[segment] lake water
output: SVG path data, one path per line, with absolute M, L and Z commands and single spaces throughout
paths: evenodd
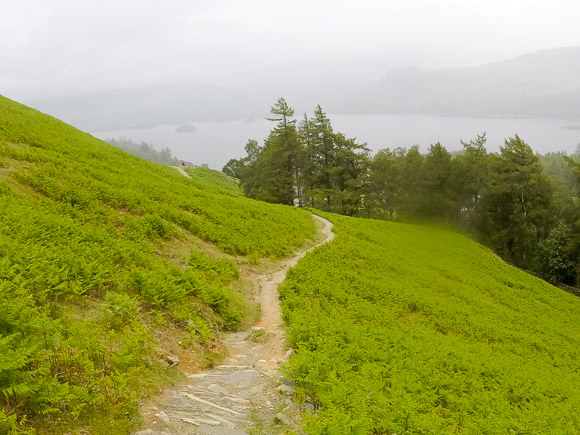
M 572 154 L 580 142 L 580 131 L 563 128 L 570 125 L 579 125 L 579 121 L 542 119 L 501 119 L 459 118 L 412 115 L 329 115 L 334 129 L 343 133 L 348 137 L 356 137 L 358 142 L 366 142 L 369 148 L 374 151 L 385 148 L 408 147 L 416 144 L 420 146 L 422 151 L 426 151 L 430 144 L 439 142 L 450 151 L 461 149 L 460 139 L 466 141 L 475 138 L 477 134 L 487 133 L 488 151 L 497 151 L 507 138 L 517 134 L 536 151 L 543 154 L 552 151 L 566 151 Z M 275 124 L 266 120 L 260 120 L 253 122 L 236 121 L 223 123 L 209 122 L 193 123 L 196 131 L 188 133 L 175 133 L 176 126 L 165 126 L 136 130 L 118 130 L 93 133 L 97 138 L 106 139 L 123 137 L 152 144 L 158 149 L 167 146 L 176 157 L 198 164 L 206 163 L 212 168 L 220 170 L 229 159 L 245 156 L 244 147 L 249 139 L 257 139 L 261 144 Z

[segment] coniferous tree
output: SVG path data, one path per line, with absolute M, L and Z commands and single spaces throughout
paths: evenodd
M 485 148 L 486 138 L 484 133 L 468 143 L 462 141 L 463 151 L 453 157 L 440 143 L 434 144 L 424 156 L 416 145 L 409 149 L 381 150 L 371 160 L 367 147 L 332 130 L 331 121 L 318 105 L 312 118 L 305 115 L 297 130 L 293 117 L 294 111 L 280 98 L 271 110 L 276 125 L 262 147 L 252 139 L 246 146 L 246 158 L 229 160 L 223 171 L 240 179 L 246 195 L 257 199 L 291 205 L 297 198 L 300 206 L 308 206 L 343 214 L 412 221 L 427 219 L 454 224 L 471 231 L 474 236 L 494 249 L 499 255 L 521 267 L 540 273 L 546 278 L 560 282 L 575 283 L 580 275 L 580 207 L 571 197 L 577 192 L 569 187 L 569 181 L 556 184 L 546 175 L 538 158 L 518 136 L 508 139 L 498 154 L 488 154 Z M 580 182 L 580 164 L 565 156 L 561 156 L 570 166 Z M 563 181 L 561 163 L 552 168 L 552 178 Z M 549 156 L 555 164 L 560 156 Z
M 300 197 L 300 206 L 305 205 L 315 207 L 314 195 L 316 170 L 315 149 L 315 134 L 313 126 L 313 121 L 304 113 L 304 117 L 299 125 L 298 130 L 298 136 L 302 146 L 302 151 L 300 155 L 300 184 L 302 189 Z
M 537 268 L 539 257 L 539 243 L 546 238 L 549 233 L 551 221 L 551 210 L 553 191 L 553 184 L 544 173 L 538 158 L 527 145 L 517 135 L 505 141 L 505 146 L 500 148 L 500 153 L 491 160 L 490 178 L 483 199 L 482 210 L 483 215 L 479 230 L 499 255 L 525 268 Z
M 458 155 L 453 162 L 454 166 L 452 183 L 456 196 L 456 209 L 458 213 L 456 220 L 461 226 L 470 229 L 474 229 L 478 225 L 477 221 L 479 217 L 479 205 L 481 198 L 482 192 L 487 181 L 489 173 L 489 156 L 485 147 L 486 143 L 486 136 L 484 132 L 482 135 L 478 135 L 475 140 L 471 140 L 468 142 L 461 141 L 463 148 L 463 153 Z
M 413 146 L 408 150 L 404 150 L 404 156 L 401 168 L 401 183 L 404 187 L 401 192 L 400 211 L 401 215 L 412 220 L 416 218 L 419 214 L 420 204 L 420 200 L 422 193 L 422 172 L 424 161 L 424 157 L 420 152 L 418 146 Z
M 400 206 L 402 161 L 404 157 L 404 150 L 400 149 L 396 151 L 392 151 L 388 149 L 383 149 L 378 152 L 370 162 L 369 181 L 365 196 L 367 203 L 367 211 L 371 216 L 379 218 L 384 218 L 392 220 L 397 216 L 398 209 Z
M 275 117 L 267 119 L 278 123 L 266 140 L 258 162 L 259 167 L 260 189 L 255 198 L 270 202 L 292 205 L 294 200 L 297 196 L 299 173 L 298 164 L 300 160 L 300 147 L 294 118 L 293 120 L 294 110 L 290 108 L 284 99 L 280 98 L 271 109 L 271 113 Z
M 313 190 L 313 196 L 318 207 L 324 210 L 332 211 L 332 198 L 335 194 L 332 182 L 332 171 L 335 164 L 335 139 L 333 130 L 329 119 L 323 111 L 319 104 L 314 113 L 314 117 L 312 121 L 313 145 L 313 155 L 314 179 L 315 187 Z M 320 204 L 321 201 L 325 201 L 325 204 Z
M 452 174 L 452 159 L 451 154 L 439 143 L 430 146 L 429 151 L 425 156 L 422 168 L 422 177 L 418 208 L 419 217 L 444 221 L 448 221 L 452 214 L 453 204 L 453 194 L 450 181 Z
M 362 195 L 364 186 L 363 177 L 368 172 L 369 162 L 369 151 L 365 144 L 357 144 L 354 139 L 347 139 L 341 132 L 334 135 L 335 143 L 335 166 L 332 170 L 332 180 L 336 193 L 337 207 L 334 209 L 344 215 L 356 215 L 360 208 Z

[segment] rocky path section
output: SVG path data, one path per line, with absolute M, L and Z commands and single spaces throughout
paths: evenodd
M 309 249 L 301 251 L 286 261 L 276 270 L 268 274 L 256 277 L 256 285 L 260 287 L 261 319 L 250 331 L 227 334 L 224 341 L 229 355 L 222 364 L 212 369 L 189 375 L 187 382 L 165 392 L 142 410 L 145 426 L 137 435 L 201 434 L 214 435 L 233 435 L 251 433 L 269 434 L 288 430 L 299 430 L 300 425 L 299 410 L 291 400 L 293 390 L 278 373 L 279 364 L 287 359 L 290 351 L 286 351 L 284 331 L 277 288 L 284 279 L 288 269 L 293 266 L 309 251 L 333 239 L 332 223 L 318 216 L 313 217 L 323 223 L 321 230 L 325 239 Z

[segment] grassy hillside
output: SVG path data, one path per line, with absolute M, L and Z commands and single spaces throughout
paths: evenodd
M 505 264 L 487 249 L 458 234 L 434 228 L 324 215 L 335 223 L 336 240 L 312 253 L 290 271 L 281 292 L 290 345 L 298 351 L 287 367 L 288 374 L 297 381 L 298 398 L 316 405 L 314 413 L 305 415 L 307 433 L 444 434 L 580 434 L 580 322 L 580 299 Z
M 247 288 L 240 280 L 237 260 L 246 255 L 254 262 L 260 257 L 282 258 L 313 235 L 316 229 L 309 213 L 293 208 L 259 203 L 240 196 L 236 186 L 212 172 L 195 169 L 193 181 L 178 173 L 175 169 L 145 162 L 41 113 L 0 97 L 0 434 L 35 427 L 41 432 L 57 433 L 88 425 L 96 433 L 124 433 L 136 423 L 138 397 L 174 375 L 162 358 L 169 351 L 194 354 L 194 363 L 202 367 L 221 353 L 216 341 L 221 331 L 236 328 L 250 317 L 253 309 L 239 294 Z
M 244 197 L 243 191 L 240 186 L 238 180 L 227 175 L 221 172 L 216 171 L 203 167 L 189 167 L 183 167 L 197 182 L 207 187 L 216 188 L 216 187 L 233 195 Z
M 142 161 L 52 118 L 0 97 L 0 433 L 60 433 L 87 430 L 97 433 L 125 433 L 137 424 L 139 398 L 177 376 L 163 359 L 170 353 L 199 368 L 220 358 L 219 334 L 249 322 L 256 311 L 246 296 L 250 285 L 242 281 L 239 267 L 262 257 L 281 258 L 312 237 L 316 229 L 309 212 L 245 199 L 232 179 L 204 168 L 186 168 L 193 180 L 170 168 Z M 313 252 L 290 271 L 281 291 L 290 344 L 297 352 L 286 369 L 297 382 L 297 398 L 315 404 L 315 413 L 304 415 L 307 433 L 376 433 L 571 434 L 580 433 L 580 369 L 580 300 L 503 263 L 485 248 L 451 232 L 425 227 L 324 215 L 335 223 L 336 240 Z

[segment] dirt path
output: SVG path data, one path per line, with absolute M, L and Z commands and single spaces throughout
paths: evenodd
M 184 176 L 191 179 L 192 177 L 180 166 L 173 166 L 174 168 Z
M 277 291 L 278 284 L 284 281 L 287 270 L 292 267 L 309 251 L 333 239 L 332 225 L 329 221 L 314 215 L 323 225 L 320 231 L 324 238 L 311 248 L 299 252 L 285 261 L 270 273 L 256 277 L 256 285 L 260 288 L 261 320 L 249 331 L 227 334 L 224 341 L 229 355 L 222 364 L 212 369 L 188 376 L 188 381 L 162 393 L 155 401 L 142 410 L 145 426 L 137 435 L 154 434 L 222 434 L 233 435 L 251 433 L 271 434 L 288 430 L 299 430 L 300 420 L 298 407 L 291 402 L 292 387 L 285 384 L 278 371 L 281 362 L 286 360 L 289 352 L 285 348 L 284 328 Z

